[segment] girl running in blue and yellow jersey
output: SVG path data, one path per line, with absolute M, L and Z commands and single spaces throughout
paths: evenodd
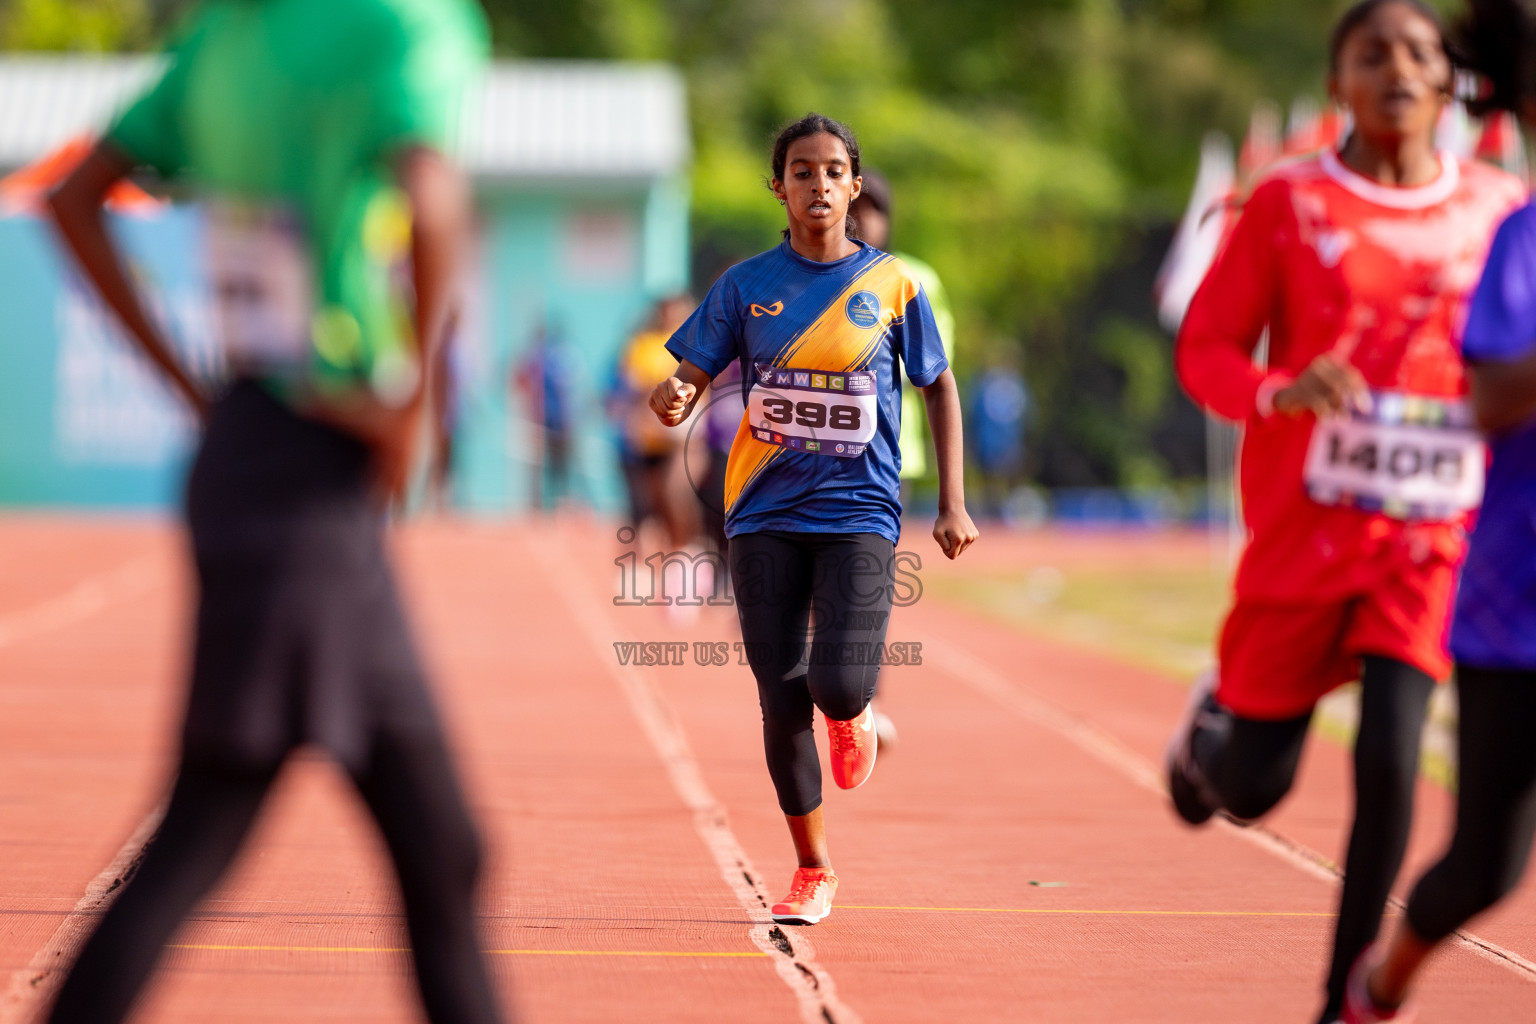
M 781 131 L 773 148 L 771 188 L 789 217 L 784 243 L 727 271 L 667 346 L 680 362 L 676 375 L 657 385 L 650 406 L 669 427 L 685 421 L 702 390 L 734 360 L 741 364 L 748 408 L 729 456 L 725 494 L 729 558 L 746 653 L 758 685 L 769 770 L 800 860 L 789 895 L 771 911 L 782 923 L 813 924 L 828 916 L 837 885 L 824 835 L 820 771 L 813 731 L 813 708 L 820 708 L 827 721 L 834 780 L 851 790 L 868 779 L 878 750 L 870 705 L 885 647 L 901 509 L 899 498 L 900 371 L 922 390 L 934 434 L 940 472 L 940 513 L 932 533 L 947 556 L 956 559 L 978 536 L 964 506 L 960 401 L 929 303 L 914 274 L 899 260 L 848 236 L 848 206 L 861 190 L 859 147 L 850 130 L 836 121 L 812 113 Z

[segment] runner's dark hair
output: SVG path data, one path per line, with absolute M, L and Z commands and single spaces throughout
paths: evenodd
M 772 180 L 782 181 L 786 170 L 787 153 L 791 145 L 796 141 L 819 134 L 829 134 L 839 139 L 844 145 L 848 153 L 850 162 L 850 172 L 855 178 L 861 175 L 861 157 L 858 143 L 851 129 L 834 119 L 812 112 L 782 128 L 776 136 L 772 150 L 771 161 Z M 857 225 L 851 213 L 844 226 L 849 238 L 857 238 Z M 787 227 L 782 234 L 787 238 L 789 234 Z
M 1457 55 L 1440 14 L 1423 0 L 1360 0 L 1342 14 L 1331 32 L 1329 44 L 1329 73 L 1337 74 L 1342 53 L 1349 37 L 1369 19 L 1380 8 L 1394 4 L 1400 4 L 1411 9 L 1433 24 L 1439 33 L 1443 50 L 1454 66 L 1458 65 Z
M 1471 0 L 1469 14 L 1458 24 L 1456 35 L 1464 66 L 1480 75 L 1486 83 L 1485 91 L 1468 106 L 1474 113 L 1481 114 L 1499 110 L 1518 112 L 1523 100 L 1536 97 L 1536 11 L 1524 0 Z

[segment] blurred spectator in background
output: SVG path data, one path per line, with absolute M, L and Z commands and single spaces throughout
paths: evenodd
M 516 372 L 515 386 L 521 393 L 532 435 L 529 455 L 533 493 L 540 509 L 552 510 L 569 491 L 572 414 L 572 384 L 577 370 L 559 324 L 549 320 L 536 331 L 528 349 Z
M 856 236 L 875 248 L 890 252 L 908 266 L 922 287 L 932 311 L 946 359 L 953 361 L 954 319 L 945 288 L 936 271 L 927 263 L 905 252 L 895 252 L 890 248 L 893 199 L 890 183 L 879 171 L 866 167 L 862 171 L 862 192 L 849 206 L 849 218 Z M 898 447 L 900 459 L 901 502 L 904 508 L 910 505 L 913 480 L 927 476 L 929 469 L 929 432 L 925 404 L 919 392 L 902 373 L 902 403 Z M 897 731 L 892 719 L 872 703 L 880 750 L 884 754 L 893 751 L 897 741 Z
M 429 377 L 431 396 L 432 443 L 428 458 L 427 500 L 432 507 L 442 510 L 452 507 L 454 443 L 462 415 L 466 374 L 464 366 L 464 343 L 460 335 L 461 313 L 456 308 L 451 314 L 435 357 L 436 367 Z
M 744 419 L 746 410 L 739 362 L 734 362 L 715 378 L 705 399 L 706 409 L 702 430 L 707 458 L 707 466 L 702 476 L 696 479 L 703 514 L 705 535 L 715 550 L 724 556 L 728 543 L 725 534 L 725 481 L 730 452 Z M 690 441 L 690 452 L 698 448 L 697 438 Z
M 678 360 L 665 350 L 666 340 L 687 319 L 695 304 L 690 296 L 682 294 L 659 300 L 643 328 L 632 337 L 621 352 L 609 401 L 609 413 L 619 432 L 621 462 L 630 500 L 629 522 L 638 536 L 646 520 L 658 519 L 671 550 L 684 550 L 702 530 L 700 504 L 688 482 L 682 456 L 687 431 L 663 426 L 647 406 L 654 383 L 675 373 Z
M 1003 517 L 1012 488 L 1018 483 L 1023 466 L 1025 422 L 1030 402 L 1027 386 L 1015 362 L 1010 359 L 994 363 L 978 377 L 971 388 L 971 408 L 967 411 L 968 437 L 976 464 L 983 481 L 983 514 L 993 518 Z
M 858 237 L 875 248 L 890 252 L 907 264 L 925 291 L 941 336 L 946 358 L 953 361 L 953 345 L 955 322 L 945 288 L 937 273 L 930 265 L 907 253 L 893 251 L 889 246 L 891 236 L 892 192 L 888 180 L 878 171 L 866 167 L 862 172 L 863 190 L 850 206 L 850 218 L 854 223 Z M 924 404 L 918 391 L 904 379 L 899 447 L 903 505 L 910 500 L 910 481 L 928 475 L 929 434 Z

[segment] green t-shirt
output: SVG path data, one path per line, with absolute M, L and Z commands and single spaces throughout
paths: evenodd
M 210 0 L 196 9 L 170 54 L 171 64 L 162 79 L 124 113 L 107 136 L 134 158 L 169 178 L 182 178 L 210 200 L 210 269 L 227 341 L 231 322 L 262 345 L 294 348 L 273 383 L 334 391 L 367 384 L 386 399 L 414 385 L 413 339 L 401 275 L 409 250 L 409 212 L 394 182 L 390 159 L 405 145 L 447 148 L 457 127 L 459 102 L 487 56 L 488 34 L 479 6 L 467 0 Z M 226 263 L 255 281 L 222 279 Z
M 928 472 L 928 454 L 927 425 L 924 401 L 910 382 L 904 380 L 902 416 L 899 446 L 901 457 L 900 479 L 924 478 Z M 897 255 L 912 271 L 918 279 L 929 299 L 946 357 L 953 363 L 953 344 L 955 321 L 946 291 L 936 271 L 928 263 L 903 253 Z

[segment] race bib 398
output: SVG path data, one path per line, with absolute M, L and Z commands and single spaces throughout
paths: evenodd
M 1427 398 L 1398 392 L 1373 392 L 1373 411 L 1320 420 L 1315 426 L 1304 473 L 1308 496 L 1323 505 L 1356 507 L 1404 520 L 1448 520 L 1478 507 L 1483 495 L 1487 453 L 1464 400 Z
M 797 451 L 848 458 L 862 455 L 876 434 L 878 411 L 878 390 L 875 375 L 868 371 L 835 372 L 776 367 L 758 362 L 754 366 L 754 385 L 749 395 L 747 415 L 750 428 L 758 440 Z

